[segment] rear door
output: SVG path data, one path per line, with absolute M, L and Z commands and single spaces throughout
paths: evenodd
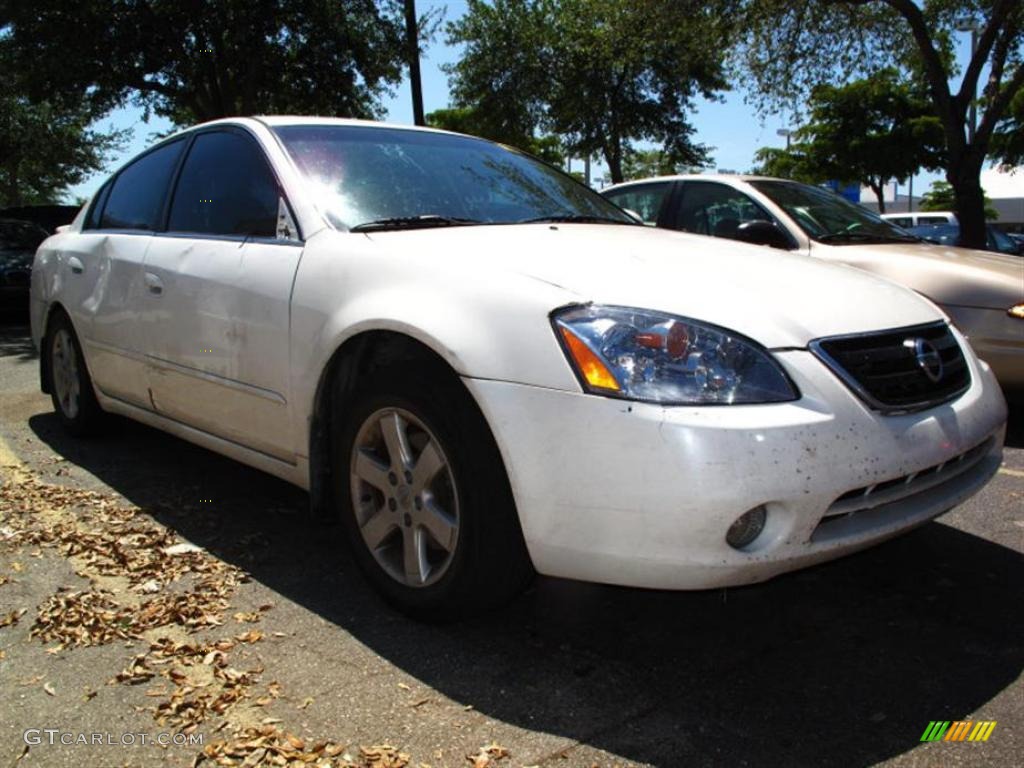
M 106 395 L 148 408 L 147 363 L 137 316 L 142 288 L 141 265 L 154 231 L 160 227 L 171 180 L 187 141 L 179 139 L 152 149 L 121 170 L 97 195 L 80 234 L 62 240 L 61 294 L 83 344 L 94 383 Z
M 156 411 L 173 419 L 288 462 L 294 459 L 289 413 L 289 298 L 303 246 L 297 240 L 277 236 L 279 216 L 289 216 L 276 178 L 257 141 L 241 129 L 224 128 L 197 134 L 183 163 L 170 204 L 166 232 L 154 238 L 146 255 L 143 274 L 145 304 L 142 332 L 149 345 L 151 396 Z

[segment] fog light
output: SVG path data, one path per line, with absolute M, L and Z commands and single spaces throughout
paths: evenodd
M 754 541 L 763 530 L 766 522 L 766 508 L 761 505 L 741 515 L 729 528 L 726 537 L 727 543 L 737 549 L 741 549 Z

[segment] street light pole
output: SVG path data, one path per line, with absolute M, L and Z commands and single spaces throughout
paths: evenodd
M 408 60 L 413 107 L 414 124 L 418 126 L 426 126 L 424 113 L 420 67 L 420 55 L 418 41 L 418 25 L 415 7 L 415 0 L 405 0 L 405 19 Z
M 787 152 L 790 151 L 792 130 L 787 128 L 779 128 L 776 133 L 779 136 L 785 137 L 786 141 L 786 148 Z
M 975 85 L 974 91 L 971 95 L 971 99 L 969 107 L 968 130 L 968 143 L 973 144 L 975 136 L 977 121 L 977 85 Z M 970 32 L 971 36 L 971 59 L 973 60 L 977 52 L 978 40 L 978 26 L 973 20 L 961 22 L 956 28 L 959 32 Z

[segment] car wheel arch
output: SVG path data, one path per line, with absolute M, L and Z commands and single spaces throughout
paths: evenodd
M 354 392 L 356 382 L 377 367 L 409 362 L 422 362 L 424 366 L 443 371 L 458 379 L 459 373 L 444 355 L 420 339 L 403 332 L 389 329 L 372 329 L 359 332 L 343 340 L 331 355 L 321 371 L 311 407 L 309 421 L 309 488 L 311 509 L 315 518 L 325 521 L 333 520 L 332 485 L 332 427 L 337 414 L 346 397 Z M 472 394 L 466 389 L 466 395 L 472 400 Z
M 67 317 L 76 335 L 79 335 L 70 314 L 60 301 L 54 301 L 50 305 L 43 316 L 43 324 L 40 330 L 40 345 L 43 346 L 53 320 L 59 313 Z M 40 389 L 45 394 L 51 394 L 52 385 L 51 381 L 50 362 L 42 347 L 40 353 Z

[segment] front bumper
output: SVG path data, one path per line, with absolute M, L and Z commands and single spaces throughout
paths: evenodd
M 1007 408 L 990 369 L 967 354 L 973 380 L 969 390 L 952 402 L 915 414 L 884 416 L 870 410 L 808 351 L 785 351 L 776 355 L 803 393 L 798 402 L 757 406 L 665 407 L 495 381 L 465 379 L 490 424 L 505 460 L 530 555 L 539 573 L 582 580 L 650 588 L 694 589 L 751 583 L 865 548 L 945 513 L 981 488 L 1000 466 Z M 726 531 L 741 514 L 762 504 L 768 511 L 764 532 L 742 551 L 732 548 L 725 540 Z

